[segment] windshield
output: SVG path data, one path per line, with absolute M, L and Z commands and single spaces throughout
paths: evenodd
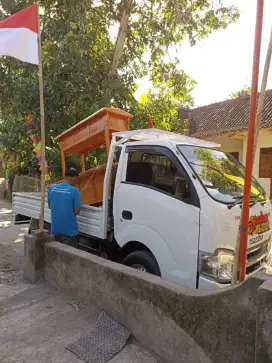
M 223 203 L 232 203 L 243 196 L 243 192 L 245 168 L 242 164 L 229 154 L 213 149 L 183 145 L 178 147 L 198 175 L 209 194 L 214 198 Z M 265 193 L 261 185 L 257 182 L 255 178 L 252 178 L 251 193 L 251 197 L 255 199 L 257 198 L 261 200 L 265 200 Z

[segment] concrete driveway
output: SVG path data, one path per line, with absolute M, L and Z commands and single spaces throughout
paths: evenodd
M 1 198 L 0 199 L 0 229 L 6 227 L 8 227 L 12 225 L 12 213 L 11 204 L 7 201 Z
M 0 199 L 0 363 L 53 363 L 82 362 L 74 355 L 65 349 L 69 343 L 90 332 L 94 327 L 97 317 L 100 312 L 96 307 L 90 310 L 78 302 L 45 284 L 29 285 L 23 281 L 23 241 L 27 228 L 20 226 L 12 226 L 12 218 L 11 205 L 7 202 Z M 157 363 L 161 362 L 156 356 L 145 349 L 135 340 L 131 339 L 123 351 L 113 358 L 110 363 Z

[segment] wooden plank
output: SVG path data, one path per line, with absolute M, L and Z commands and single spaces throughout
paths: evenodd
M 85 172 L 85 155 L 83 154 L 80 155 L 81 159 L 81 168 L 82 172 Z
M 68 153 L 77 154 L 93 150 L 97 148 L 105 143 L 104 136 L 104 132 L 106 125 L 106 120 L 103 118 L 96 123 L 91 125 L 87 125 L 74 134 L 67 137 L 63 140 L 60 140 L 60 149 Z M 99 138 L 100 133 L 102 136 L 102 138 Z
M 90 116 L 81 121 L 64 132 L 56 137 L 56 140 L 60 140 L 64 138 L 69 135 L 73 134 L 82 126 L 83 126 L 88 123 L 89 124 L 95 122 L 99 119 L 108 114 L 112 116 L 116 115 L 120 117 L 129 120 L 134 116 L 122 110 L 117 108 L 103 108 L 98 111 Z
M 115 132 L 128 130 L 129 126 L 129 122 L 133 115 L 119 109 L 111 108 L 105 108 L 90 116 L 57 137 L 61 151 L 62 173 L 65 174 L 65 153 L 80 155 L 81 161 L 81 169 L 82 171 L 75 185 L 81 192 L 82 203 L 86 205 L 92 204 L 101 203 L 103 198 L 103 185 L 106 166 L 100 165 L 99 167 L 85 170 L 84 155 L 88 152 L 100 148 L 101 146 L 105 146 L 107 155 L 110 153 L 111 133 Z
M 118 117 L 115 115 L 111 117 L 109 117 L 108 124 L 108 129 L 112 131 L 113 130 L 116 132 L 123 131 L 127 131 L 129 128 L 129 119 L 126 119 Z
M 106 127 L 105 132 L 105 138 L 106 152 L 107 156 L 109 155 L 110 147 L 110 134 L 108 129 Z
M 121 131 L 128 130 L 129 126 L 129 121 L 133 116 L 119 109 L 108 109 L 103 109 L 103 112 L 97 113 L 79 123 L 57 137 L 59 141 L 60 149 L 68 153 L 75 154 L 81 153 L 93 150 L 105 144 L 108 146 L 108 139 L 106 143 L 105 137 L 109 138 L 112 131 Z M 98 141 L 98 135 L 102 134 L 102 139 Z M 108 132 L 104 132 L 107 128 Z
M 65 159 L 65 155 L 64 151 L 61 151 L 61 160 L 62 174 L 63 178 L 65 175 L 66 164 Z

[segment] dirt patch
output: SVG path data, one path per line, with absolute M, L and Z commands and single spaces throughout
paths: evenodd
M 9 285 L 19 283 L 23 281 L 23 264 L 24 262 L 23 255 L 14 250 L 11 246 L 0 244 L 0 284 L 5 284 Z

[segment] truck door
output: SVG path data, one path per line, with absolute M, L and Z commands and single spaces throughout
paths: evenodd
M 160 146 L 127 146 L 122 171 L 121 182 L 118 187 L 115 199 L 115 236 L 119 245 L 123 246 L 132 241 L 141 243 L 150 249 L 158 262 L 162 277 L 175 281 L 189 287 L 196 287 L 199 232 L 199 218 L 200 214 L 199 199 L 193 184 L 179 160 L 170 149 Z

